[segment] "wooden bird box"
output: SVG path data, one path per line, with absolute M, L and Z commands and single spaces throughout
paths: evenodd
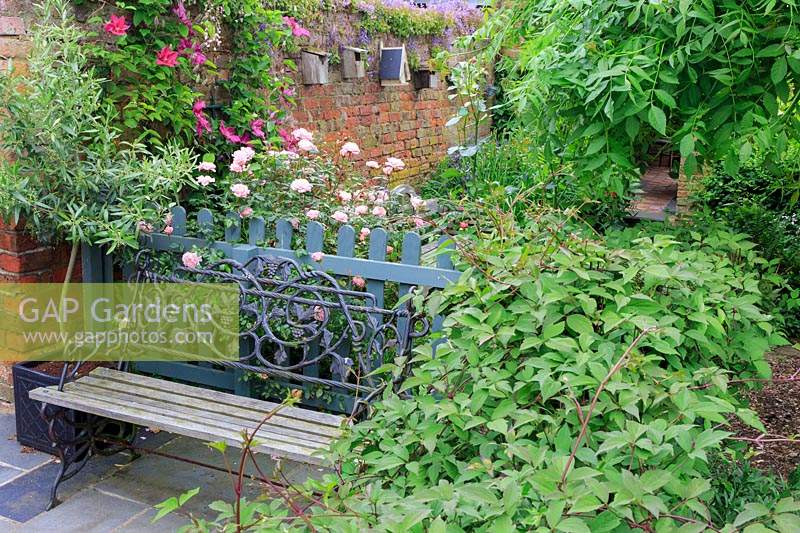
M 379 76 L 382 86 L 403 85 L 408 84 L 411 77 L 405 46 L 397 47 L 383 47 L 383 43 L 381 43 L 380 50 L 380 61 Z
M 427 88 L 435 89 L 439 88 L 440 84 L 439 74 L 428 65 L 422 65 L 421 67 L 413 72 L 413 81 L 415 90 L 419 90 Z
M 324 84 L 328 83 L 329 79 L 328 73 L 329 59 L 329 54 L 318 50 L 310 49 L 306 49 L 301 52 L 301 68 L 303 81 L 304 85 Z
M 343 78 L 348 79 L 362 78 L 366 76 L 367 50 L 359 48 L 344 46 L 342 52 L 342 58 Z

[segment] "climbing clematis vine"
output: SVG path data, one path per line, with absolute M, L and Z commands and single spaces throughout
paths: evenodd
M 127 34 L 127 30 L 131 27 L 127 23 L 125 17 L 111 14 L 109 21 L 104 25 L 104 30 L 108 33 L 112 35 L 119 36 L 123 36 Z

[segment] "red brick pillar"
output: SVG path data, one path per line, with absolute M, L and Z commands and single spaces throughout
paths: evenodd
M 65 244 L 53 245 L 43 245 L 35 240 L 23 230 L 23 223 L 13 224 L 0 221 L 0 283 L 59 283 L 63 282 L 69 262 L 70 246 Z M 11 363 L 0 362 L 0 400 L 12 401 L 13 391 L 11 387 Z M 73 275 L 73 281 L 81 281 L 81 263 L 78 257 Z M 3 350 L 12 349 L 6 341 L 5 337 L 1 337 L 4 344 Z M 6 334 L 0 325 L 0 335 Z

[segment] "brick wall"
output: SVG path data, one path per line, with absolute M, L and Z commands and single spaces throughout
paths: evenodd
M 10 224 L 0 221 L 0 283 L 58 283 L 63 282 L 67 269 L 70 251 L 69 247 L 63 244 L 55 246 L 42 245 L 25 233 L 22 224 Z M 0 362 L 0 400 L 12 401 L 13 395 L 11 384 L 11 363 Z M 81 278 L 80 257 L 78 259 L 72 279 L 78 282 Z M 9 350 L 14 348 L 6 337 L 0 350 Z M 0 335 L 7 335 L 13 332 L 3 331 L 0 324 Z
M 389 156 L 402 158 L 408 166 L 397 178 L 413 181 L 422 177 L 435 168 L 445 155 L 448 147 L 452 144 L 451 133 L 444 125 L 455 112 L 454 105 L 448 100 L 444 82 L 439 85 L 443 88 L 414 90 L 413 85 L 382 87 L 373 71 L 365 78 L 342 81 L 337 66 L 330 66 L 331 84 L 301 86 L 297 106 L 292 115 L 297 124 L 314 132 L 327 143 L 356 142 L 362 149 L 361 160 L 377 160 Z

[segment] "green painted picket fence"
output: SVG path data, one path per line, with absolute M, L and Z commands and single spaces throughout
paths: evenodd
M 253 257 L 264 255 L 290 258 L 337 276 L 349 277 L 360 276 L 366 281 L 366 291 L 374 295 L 377 306 L 383 307 L 387 290 L 393 284 L 397 285 L 398 295 L 403 296 L 414 286 L 439 289 L 458 279 L 460 273 L 454 269 L 451 255 L 453 244 L 450 238 L 442 236 L 430 257 L 432 265 L 423 265 L 422 241 L 419 234 L 408 231 L 403 237 L 400 263 L 386 261 L 388 234 L 383 228 L 373 228 L 369 235 L 369 249 L 367 258 L 355 257 L 356 232 L 351 225 L 339 226 L 335 254 L 324 249 L 324 225 L 313 221 L 307 225 L 305 233 L 305 253 L 297 253 L 292 248 L 294 229 L 288 220 L 278 220 L 275 229 L 275 247 L 262 245 L 267 241 L 267 224 L 260 216 L 247 219 L 247 242 L 242 242 L 242 220 L 237 213 L 229 214 L 225 222 L 224 241 L 210 241 L 200 237 L 187 235 L 186 212 L 181 206 L 172 209 L 173 234 L 153 233 L 143 238 L 143 245 L 157 252 L 177 254 L 197 248 L 208 248 L 219 251 L 226 257 L 244 264 Z M 142 362 L 136 364 L 137 371 L 248 396 L 254 394 L 251 385 L 238 370 L 222 368 L 206 363 Z M 84 247 L 82 255 L 83 282 L 101 283 L 114 281 L 113 260 L 99 247 Z M 212 235 L 215 222 L 212 212 L 204 208 L 198 212 L 197 221 L 200 235 Z M 350 401 L 334 394 L 316 402 L 317 406 L 339 411 L 348 411 Z M 322 264 L 315 263 L 311 258 L 313 252 L 321 252 L 325 254 Z M 432 331 L 441 330 L 442 317 L 434 317 Z M 125 276 L 132 271 L 132 266 L 128 265 L 122 269 Z

